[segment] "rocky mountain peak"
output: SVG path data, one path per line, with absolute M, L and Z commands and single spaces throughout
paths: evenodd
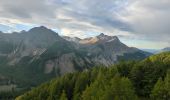
M 37 34 L 46 35 L 44 34 L 48 35 L 46 34 L 58 35 L 58 34 L 50 29 L 48 29 L 48 28 L 44 26 L 39 26 L 41 27 L 35 27 L 29 30 L 28 33 L 31 34 Z
M 97 36 L 98 40 L 98 42 L 106 42 L 119 41 L 119 38 L 116 36 L 109 36 L 102 33 L 101 34 Z
M 25 32 L 27 31 L 24 30 L 20 31 L 20 33 L 27 33 Z
M 38 26 L 40 27 L 35 27 L 31 29 L 30 30 L 30 31 L 35 30 L 49 30 L 47 27 L 43 26 Z
M 86 38 L 79 41 L 79 43 L 84 44 L 91 44 L 100 43 L 113 42 L 120 42 L 119 38 L 116 36 L 110 36 L 106 35 L 103 33 L 101 33 L 101 34 L 95 37 Z
M 100 35 L 101 37 L 106 35 L 104 33 L 100 33 L 99 37 Z
M 39 28 L 44 29 L 48 29 L 48 28 L 44 26 L 40 26 Z

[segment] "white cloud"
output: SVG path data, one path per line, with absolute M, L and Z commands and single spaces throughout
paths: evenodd
M 170 27 L 169 29 L 170 23 L 170 0 L 106 0 L 48 0 L 0 0 L 0 23 L 10 27 L 16 24 L 31 25 L 29 24 L 38 25 L 44 25 L 50 28 L 56 29 L 60 31 L 64 34 L 73 36 L 86 37 L 91 33 L 92 35 L 99 32 L 103 32 L 112 35 L 118 35 L 125 39 L 133 38 L 137 38 L 138 40 L 145 41 L 156 41 L 162 41 L 162 44 L 170 44 L 170 38 L 169 40 L 170 32 Z M 10 31 L 14 30 L 12 27 Z
M 158 39 L 158 40 L 162 39 L 168 41 L 166 40 L 170 41 L 168 37 L 169 35 L 170 37 L 170 27 L 169 29 L 170 23 L 170 1 L 168 0 L 131 0 L 131 4 L 126 8 L 125 14 L 122 14 L 122 16 L 131 26 L 135 32 L 137 34 L 143 36 L 147 38 L 154 39 Z

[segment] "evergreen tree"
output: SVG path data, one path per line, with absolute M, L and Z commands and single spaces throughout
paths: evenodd
M 64 90 L 63 89 L 61 96 L 60 95 L 60 100 L 68 100 L 67 97 L 67 96 Z
M 165 79 L 165 88 L 167 92 L 167 98 L 170 98 L 170 70 L 168 70 L 167 75 Z
M 122 78 L 116 75 L 111 81 L 111 85 L 107 90 L 105 98 L 107 98 L 104 100 L 113 100 L 114 97 L 114 100 L 130 100 L 134 99 L 132 100 L 137 100 L 137 95 L 136 97 L 135 92 L 133 86 L 128 78 Z
M 155 100 L 169 100 L 170 96 L 170 69 L 167 73 L 167 75 L 164 81 L 160 78 L 155 85 L 153 90 L 152 91 L 151 98 Z
M 74 94 L 72 95 L 74 95 L 73 99 L 75 100 L 79 100 L 81 96 L 82 92 L 83 91 L 84 91 L 86 87 L 90 82 L 89 76 L 89 72 L 81 72 L 83 73 L 79 74 L 79 76 L 76 81 L 74 89 Z
M 165 99 L 166 97 L 165 93 L 166 94 L 167 94 L 165 89 L 165 85 L 163 80 L 160 78 L 155 85 L 153 91 L 152 89 L 152 93 L 151 96 L 153 100 L 167 100 Z

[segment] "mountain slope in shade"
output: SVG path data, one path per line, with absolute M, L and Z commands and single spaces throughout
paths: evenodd
M 40 83 L 53 77 L 59 76 L 67 73 L 84 70 L 84 69 L 88 69 L 94 66 L 99 65 L 109 66 L 116 63 L 121 60 L 137 60 L 144 59 L 151 54 L 140 50 L 136 48 L 129 47 L 124 44 L 115 36 L 108 36 L 103 34 L 97 35 L 99 36 L 83 39 L 76 38 L 72 39 L 68 37 L 61 37 L 56 33 L 45 27 L 41 26 L 42 27 L 36 27 L 28 31 L 23 31 L 19 33 L 7 34 L 0 33 L 0 41 L 2 41 L 0 44 L 0 51 L 0 69 L 1 67 L 0 75 L 8 77 L 9 79 L 11 78 L 18 84 L 31 85 L 35 85 Z

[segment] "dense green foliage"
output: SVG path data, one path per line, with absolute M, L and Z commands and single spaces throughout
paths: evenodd
M 59 78 L 53 80 L 49 82 L 45 83 L 29 92 L 28 92 L 23 95 L 15 99 L 18 100 L 147 100 L 169 100 L 170 96 L 170 71 L 168 71 L 170 68 L 170 52 L 166 52 L 168 53 L 157 54 L 159 55 L 152 56 L 142 61 L 134 62 L 133 61 L 129 62 L 122 62 L 116 65 L 112 66 L 108 68 L 104 67 L 96 67 L 90 70 L 82 72 L 77 72 L 72 74 L 68 74 Z
M 157 82 L 153 90 L 152 91 L 151 97 L 155 100 L 168 100 L 170 97 L 170 69 L 167 73 L 167 74 L 164 80 L 163 80 L 160 78 Z

